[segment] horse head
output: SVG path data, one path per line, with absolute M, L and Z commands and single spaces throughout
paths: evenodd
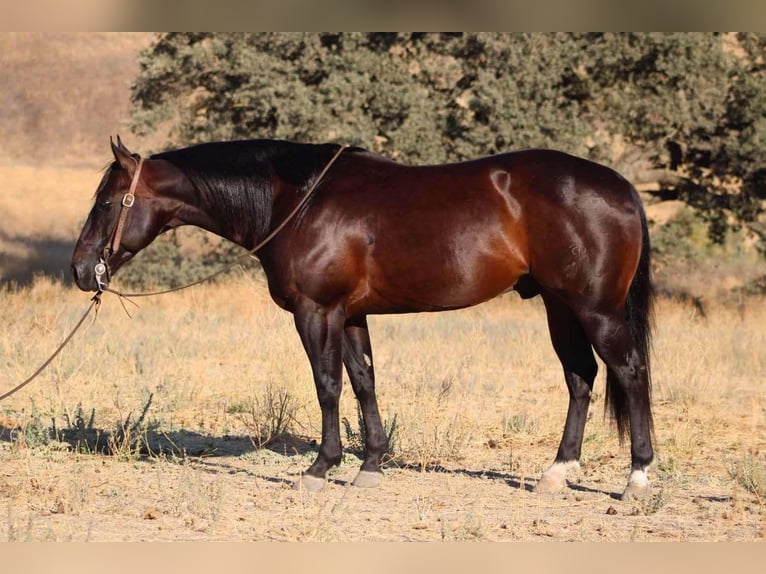
M 93 206 L 84 225 L 74 250 L 71 267 L 75 281 L 79 288 L 86 291 L 97 291 L 104 288 L 113 274 L 136 254 L 150 244 L 158 235 L 182 223 L 176 217 L 184 205 L 180 192 L 185 187 L 183 175 L 166 161 L 149 159 L 144 160 L 137 154 L 131 153 L 118 137 L 117 144 L 110 140 L 114 160 L 107 169 L 96 192 Z

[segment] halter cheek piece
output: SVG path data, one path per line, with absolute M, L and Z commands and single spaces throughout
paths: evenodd
M 118 250 L 122 236 L 129 209 L 134 205 L 135 199 L 135 193 L 140 177 L 141 170 L 143 165 L 143 158 L 139 158 L 135 172 L 131 182 L 129 190 L 123 197 L 121 203 L 121 208 L 118 220 L 110 239 L 104 248 L 102 256 L 94 268 L 94 272 L 99 291 L 103 291 L 107 287 L 111 275 L 108 265 L 109 257 Z

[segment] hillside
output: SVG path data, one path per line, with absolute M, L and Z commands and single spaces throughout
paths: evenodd
M 152 35 L 145 33 L 84 33 L 80 34 L 20 33 L 1 33 L 0 38 L 0 75 L 4 80 L 0 85 L 0 158 L 3 163 L 18 162 L 37 164 L 75 166 L 92 166 L 102 164 L 107 136 L 118 131 L 127 132 L 124 121 L 130 109 L 130 82 L 138 68 L 136 56 L 139 50 L 150 43 Z

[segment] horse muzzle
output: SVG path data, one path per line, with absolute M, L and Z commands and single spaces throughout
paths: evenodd
M 73 278 L 78 288 L 84 291 L 98 291 L 103 289 L 107 284 L 106 278 L 107 272 L 106 266 L 101 259 L 96 265 L 85 263 L 72 263 L 71 269 Z

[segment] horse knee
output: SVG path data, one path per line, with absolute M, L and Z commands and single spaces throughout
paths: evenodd
M 321 406 L 333 407 L 338 404 L 341 392 L 341 386 L 332 380 L 323 380 L 317 382 L 316 387 L 318 400 Z

